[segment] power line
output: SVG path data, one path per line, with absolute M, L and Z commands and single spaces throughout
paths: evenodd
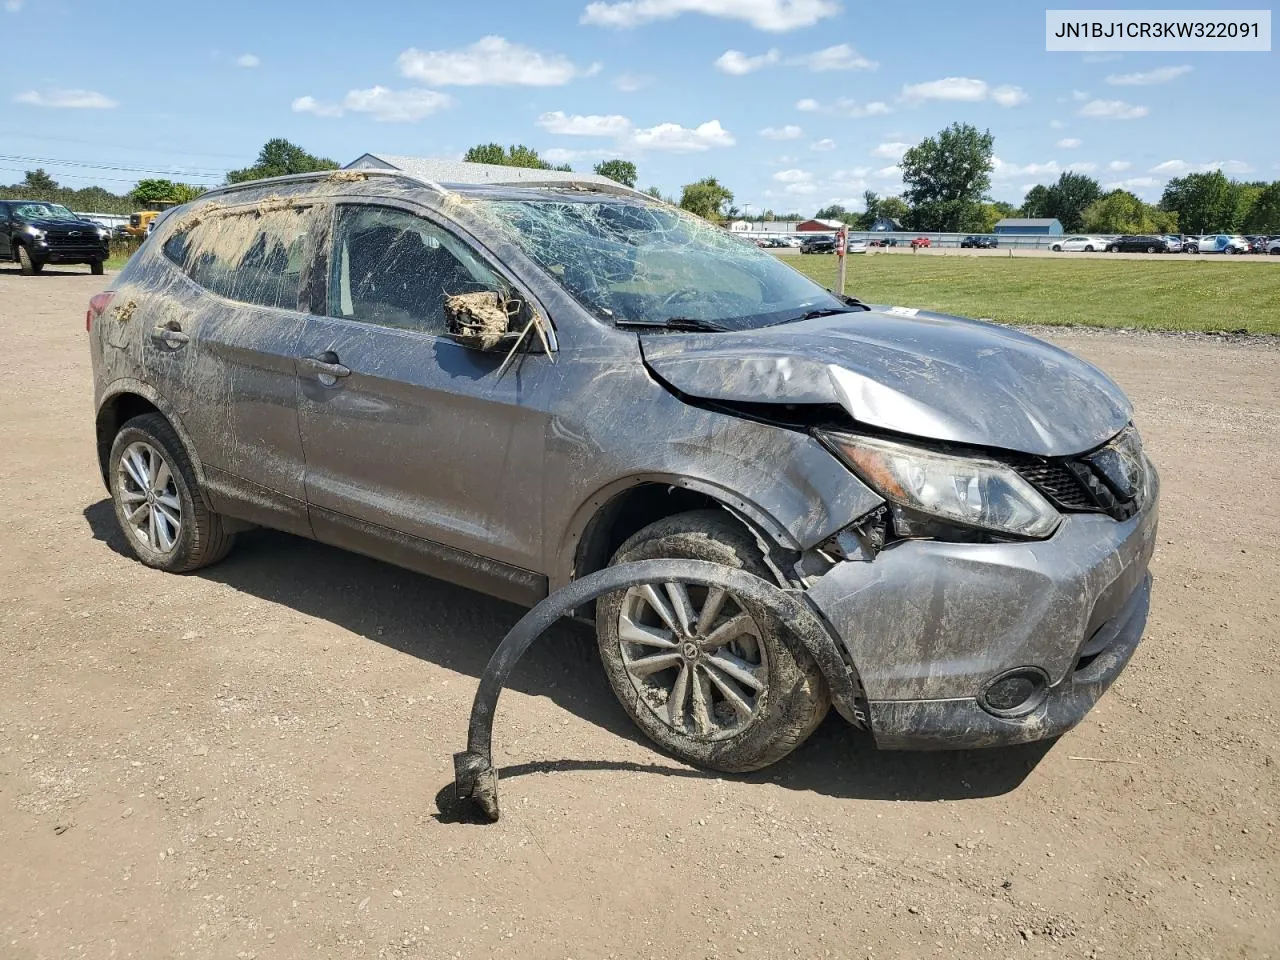
M 94 181 L 99 182 L 137 184 L 137 178 L 117 178 L 86 174 L 60 173 L 59 177 Z M 29 170 L 25 168 L 0 166 L 0 170 L 9 172 L 26 174 Z M 8 186 L 22 186 L 20 184 Z
M 154 146 L 143 146 L 124 144 L 117 144 L 96 140 L 15 133 L 8 131 L 0 131 L 0 137 L 5 137 L 22 140 L 60 142 L 99 147 L 106 147 L 136 152 L 153 152 L 157 149 L 162 149 L 191 156 L 212 157 L 224 159 L 234 159 L 244 162 L 245 158 L 243 154 L 234 154 L 196 151 L 183 148 L 161 148 Z
M 225 175 L 225 171 L 189 169 L 166 169 L 125 165 L 63 160 L 49 158 L 9 155 L 0 155 L 0 161 L 65 166 L 87 169 L 142 173 L 203 179 L 220 179 Z

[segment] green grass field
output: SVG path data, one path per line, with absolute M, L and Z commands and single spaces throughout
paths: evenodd
M 1009 323 L 1071 325 L 1155 330 L 1222 331 L 1280 334 L 1280 263 L 1186 260 L 1109 260 L 1080 258 L 986 257 L 875 254 L 850 256 L 847 292 L 867 302 L 916 307 Z M 836 266 L 834 254 L 786 257 L 785 260 L 827 287 L 834 286 Z

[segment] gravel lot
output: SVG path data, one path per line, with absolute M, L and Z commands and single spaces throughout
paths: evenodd
M 501 703 L 496 744 L 504 775 L 504 820 L 482 827 L 439 812 L 479 670 L 519 610 L 450 586 L 281 534 L 254 532 L 223 565 L 183 578 L 152 572 L 125 556 L 93 457 L 90 373 L 82 323 L 87 300 L 103 283 L 73 268 L 30 279 L 0 269 L 0 326 L 9 344 L 0 394 L 3 671 L 0 676 L 0 952 L 8 960 L 83 958 L 510 957 L 1266 957 L 1280 953 L 1280 716 L 1276 645 L 1280 632 L 1280 349 L 1265 341 L 1053 331 L 1053 339 L 1099 363 L 1128 390 L 1165 486 L 1152 622 L 1131 667 L 1080 728 L 1053 745 L 1012 751 L 924 755 L 882 754 L 833 718 L 790 760 L 755 777 L 719 778 L 680 766 L 640 742 L 567 626 L 535 648 Z

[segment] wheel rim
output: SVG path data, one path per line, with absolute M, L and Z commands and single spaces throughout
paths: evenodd
M 735 594 L 719 588 L 674 583 L 633 587 L 627 591 L 618 618 L 618 641 L 625 669 L 641 701 L 652 714 L 674 731 L 697 740 L 716 741 L 734 737 L 749 725 L 761 709 L 767 691 L 769 664 L 758 624 Z
M 175 477 L 171 466 L 157 448 L 143 440 L 130 444 L 124 451 L 117 465 L 119 495 L 127 528 L 139 543 L 158 553 L 169 553 L 175 549 L 181 535 L 182 525 L 182 510 Z

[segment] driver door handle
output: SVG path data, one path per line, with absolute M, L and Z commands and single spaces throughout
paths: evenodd
M 318 376 L 324 377 L 341 378 L 349 376 L 351 372 L 349 368 L 338 362 L 337 355 L 331 351 L 327 351 L 318 357 L 306 356 L 299 358 L 298 362 L 301 369 Z

